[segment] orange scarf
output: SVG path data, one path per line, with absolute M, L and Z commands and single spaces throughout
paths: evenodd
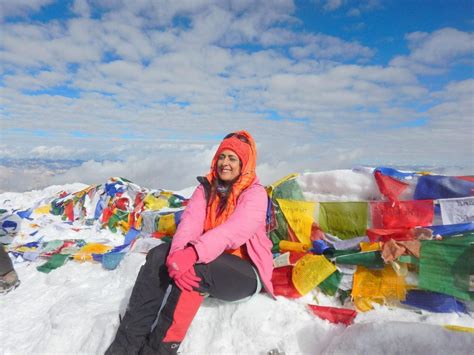
M 226 221 L 235 209 L 240 193 L 252 184 L 256 177 L 256 145 L 251 135 L 245 131 L 239 131 L 234 134 L 244 136 L 248 139 L 250 147 L 250 153 L 247 161 L 242 161 L 241 175 L 239 177 L 233 184 L 224 210 L 219 215 L 217 212 L 221 197 L 217 194 L 213 194 L 214 198 L 208 203 L 204 231 L 207 231 L 216 227 Z M 218 179 L 217 168 L 217 161 L 222 149 L 219 147 L 217 150 L 212 162 L 210 171 L 206 177 L 212 187 L 214 182 Z M 226 139 L 238 140 L 238 138 L 234 136 Z M 241 144 L 248 144 L 243 142 L 239 141 Z

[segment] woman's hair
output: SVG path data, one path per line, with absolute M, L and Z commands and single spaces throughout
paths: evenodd
M 218 193 L 220 197 L 220 202 L 218 208 L 218 215 L 224 210 L 231 192 L 233 183 L 232 181 L 230 184 L 223 185 L 220 180 L 219 178 L 213 180 L 211 187 L 210 199 L 208 204 L 212 204 L 213 201 L 216 197 Z M 219 188 L 222 187 L 226 187 L 222 189 Z

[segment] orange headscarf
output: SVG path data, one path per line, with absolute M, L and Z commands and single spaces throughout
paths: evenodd
M 233 183 L 232 188 L 229 194 L 225 208 L 219 215 L 218 208 L 220 201 L 220 196 L 217 194 L 213 194 L 214 198 L 210 200 L 208 205 L 204 230 L 207 231 L 225 222 L 235 209 L 240 193 L 252 184 L 256 177 L 256 160 L 257 156 L 255 143 L 251 135 L 246 131 L 236 131 L 233 136 L 226 138 L 222 141 L 213 158 L 210 171 L 206 177 L 210 184 L 214 186 L 213 182 L 218 179 L 217 168 L 217 161 L 221 152 L 226 149 L 231 149 L 238 155 L 242 164 L 241 173 L 237 180 Z M 249 150 L 241 144 L 248 144 L 238 138 L 239 135 L 245 137 L 248 141 Z

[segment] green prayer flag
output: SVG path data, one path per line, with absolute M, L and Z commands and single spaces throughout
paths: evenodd
M 366 235 L 368 215 L 368 202 L 320 202 L 319 219 L 319 224 L 324 232 L 327 232 L 336 236 L 342 239 L 349 239 L 354 237 Z
M 163 236 L 161 239 L 162 241 L 167 243 L 171 243 L 172 239 L 171 237 L 167 236 Z
M 70 255 L 68 254 L 55 254 L 50 257 L 50 258 L 46 263 L 42 265 L 37 267 L 37 270 L 41 272 L 48 273 L 53 270 L 60 267 L 65 264 L 65 263 L 68 259 Z
M 335 295 L 338 289 L 340 283 L 342 279 L 342 273 L 336 270 L 335 272 L 331 274 L 331 275 L 318 285 L 318 286 L 324 294 L 328 295 L 333 296 Z
M 344 255 L 336 257 L 335 262 L 342 265 L 346 264 L 347 265 L 361 265 L 372 269 L 374 268 L 379 269 L 384 267 L 384 262 L 381 256 L 381 251 L 371 251 L 369 252 L 362 252 L 351 254 Z
M 339 250 L 335 249 L 331 254 L 332 255 L 328 255 L 328 257 L 333 258 L 333 257 L 337 257 L 341 256 L 346 255 L 356 254 L 360 252 L 360 250 L 351 249 Z
M 291 179 L 283 182 L 274 188 L 272 195 L 273 200 L 279 199 L 294 200 L 304 201 L 305 200 L 301 189 L 296 180 L 297 179 Z
M 470 283 L 470 275 L 474 275 L 474 236 L 471 232 L 459 237 L 453 237 L 440 241 L 434 240 L 422 241 L 421 245 L 420 258 L 419 287 L 428 290 L 448 294 L 463 300 L 474 300 L 474 292 L 470 291 L 469 287 Z
M 182 207 L 182 200 L 177 197 L 173 195 L 169 198 L 169 207 L 172 208 L 178 208 Z

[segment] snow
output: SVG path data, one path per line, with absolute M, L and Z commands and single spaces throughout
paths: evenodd
M 307 310 L 306 303 L 341 307 L 337 300 L 315 291 L 296 301 L 279 297 L 275 301 L 263 293 L 242 303 L 227 303 L 213 299 L 206 299 L 197 314 L 180 349 L 180 354 L 266 354 L 273 349 L 289 354 L 331 354 L 430 353 L 439 354 L 449 352 L 455 354 L 470 353 L 474 347 L 474 334 L 446 329 L 443 324 L 474 327 L 474 320 L 471 314 L 437 314 L 424 311 L 376 305 L 374 310 L 358 314 L 353 325 L 348 327 L 332 324 L 315 316 Z M 146 256 L 137 249 L 128 253 L 117 269 L 110 271 L 95 263 L 70 261 L 47 275 L 36 270 L 43 261 L 15 263 L 15 267 L 22 284 L 14 291 L 0 297 L 0 354 L 102 354 L 113 339 L 119 320 L 119 315 L 124 313 L 136 276 Z M 331 200 L 367 200 L 379 198 L 373 179 L 365 172 L 340 170 L 320 173 L 305 173 L 298 178 L 307 198 Z M 71 226 L 65 227 L 58 216 L 34 216 L 34 222 L 40 224 L 39 234 L 46 240 L 80 238 L 90 241 L 108 240 L 115 244 L 120 244 L 120 235 L 92 227 L 76 231 Z M 43 205 L 60 191 L 75 191 L 85 188 L 84 184 L 71 184 L 22 193 L 0 193 L 0 208 L 21 209 Z M 24 220 L 20 232 L 13 242 L 20 244 L 29 241 L 32 221 Z M 194 188 L 186 188 L 180 193 L 188 198 Z

